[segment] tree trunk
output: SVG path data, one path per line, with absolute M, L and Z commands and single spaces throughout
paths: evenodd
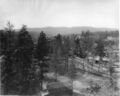
M 66 57 L 66 72 L 68 72 L 68 57 Z
M 40 87 L 41 91 L 43 90 L 42 85 L 43 84 L 41 79 L 40 83 Z
M 42 82 L 40 80 L 40 96 L 42 96 Z
M 83 59 L 83 69 L 85 72 L 85 63 Z
M 73 78 L 72 80 L 72 96 L 73 96 Z
M 71 84 L 72 82 L 71 86 L 72 84 L 72 96 L 73 96 L 73 76 L 72 75 L 74 75 L 74 73 L 71 73 Z M 72 66 L 73 64 L 73 60 L 74 58 L 72 56 Z M 74 72 L 73 71 L 74 69 L 70 71 Z M 71 69 L 72 69 L 72 68 L 71 67 Z
M 57 81 L 57 65 L 55 65 L 55 81 Z

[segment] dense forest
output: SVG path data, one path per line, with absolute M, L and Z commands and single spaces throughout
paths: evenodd
M 108 70 L 109 75 L 111 84 L 111 87 L 115 82 L 113 78 L 114 78 L 113 74 L 115 73 L 113 65 L 114 64 L 110 62 L 117 62 L 115 61 L 110 61 L 112 57 L 117 58 L 112 55 L 111 55 L 109 50 L 118 49 L 119 41 L 118 42 L 119 35 L 118 37 L 119 33 L 118 31 L 114 31 L 108 32 L 109 31 L 101 32 L 96 32 L 84 31 L 79 34 L 62 35 L 60 34 L 57 35 L 52 37 L 47 37 L 47 36 L 44 31 L 41 31 L 37 39 L 31 37 L 30 32 L 29 33 L 27 26 L 23 25 L 21 29 L 16 31 L 13 26 L 9 21 L 7 25 L 7 26 L 4 30 L 0 30 L 0 56 L 1 78 L 1 94 L 8 95 L 17 95 L 15 94 L 24 95 L 32 95 L 44 90 L 43 85 L 44 82 L 57 82 L 60 75 L 69 77 L 72 81 L 75 77 L 78 69 L 78 67 L 76 67 L 75 62 L 76 58 L 80 58 L 80 62 L 88 62 L 87 64 L 83 63 L 82 64 L 82 72 L 88 71 L 85 66 L 92 66 L 90 70 L 94 70 L 94 65 L 96 66 L 99 65 L 97 69 L 97 71 L 93 72 L 93 74 L 102 76 L 101 75 L 101 66 L 107 66 L 102 62 L 107 62 L 106 64 L 109 66 L 107 70 Z M 99 60 L 93 61 L 95 61 L 97 65 L 94 64 L 90 62 L 90 57 L 99 57 Z M 50 79 L 47 75 L 47 74 L 52 72 L 56 74 L 54 79 Z M 96 85 L 95 88 L 91 87 L 93 91 L 94 90 L 100 89 L 100 85 Z M 110 59 L 107 61 L 104 60 L 105 57 Z M 54 95 L 49 95 L 52 96 Z M 84 95 L 79 95 L 82 96 Z

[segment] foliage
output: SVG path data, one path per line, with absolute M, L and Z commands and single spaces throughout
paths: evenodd
M 36 56 L 38 60 L 43 60 L 45 57 L 46 56 L 48 55 L 48 50 L 49 52 L 48 47 L 48 43 L 46 35 L 43 31 L 39 34 L 41 35 L 39 36 L 36 48 Z
M 19 86 L 21 86 L 20 93 L 21 94 L 28 94 L 27 91 L 29 90 L 30 80 L 30 71 L 32 62 L 33 52 L 33 45 L 34 47 L 33 42 L 31 36 L 29 34 L 25 25 L 24 24 L 20 31 L 18 35 L 18 39 L 16 43 L 16 50 L 14 52 L 14 64 L 16 71 L 16 75 L 20 77 L 18 77 L 19 79 Z
M 80 57 L 83 58 L 85 58 L 88 54 L 88 53 L 92 51 L 93 47 L 93 42 L 92 33 L 91 35 L 89 31 L 85 31 L 87 32 L 82 32 L 80 37 L 77 37 L 75 40 L 75 46 L 76 44 L 75 50 L 75 54 Z
M 55 48 L 56 54 L 58 57 L 62 56 L 63 52 L 63 48 L 62 43 L 63 45 L 62 39 L 62 35 L 58 34 L 59 35 L 55 36 L 55 42 L 56 48 L 55 46 L 56 50 Z
M 86 52 L 90 52 L 92 50 L 93 42 L 92 33 L 89 32 L 91 31 L 85 31 L 87 32 L 82 32 L 81 37 L 80 39 L 83 44 L 84 45 L 82 45 L 84 49 Z
M 101 87 L 99 84 L 92 82 L 91 83 L 89 88 L 87 88 L 87 90 L 90 94 L 94 94 L 94 95 L 95 96 L 95 93 L 96 94 L 100 91 Z
M 85 58 L 87 55 L 83 46 L 83 42 L 82 42 L 77 38 L 75 41 L 76 46 L 75 49 L 75 55 L 79 56 L 81 58 Z
M 2 62 L 2 74 L 1 75 L 2 81 L 1 81 L 3 85 L 4 94 L 8 94 L 8 93 L 13 86 L 13 81 L 12 83 L 13 80 L 12 79 L 14 75 L 13 64 L 13 53 L 15 49 L 15 44 L 14 40 L 15 42 L 14 37 L 14 30 L 10 27 L 13 25 L 8 22 L 8 26 L 7 26 L 5 31 L 4 38 L 3 37 L 0 41 L 2 42 L 3 46 L 3 48 L 5 48 L 2 54 L 4 55 L 4 62 Z
M 47 60 L 48 62 L 48 54 L 49 50 L 48 41 L 45 33 L 42 31 L 40 34 L 39 39 L 38 37 L 38 42 L 36 48 L 36 57 L 38 60 L 38 66 L 40 66 L 39 80 L 41 81 L 41 90 L 42 88 L 42 82 L 44 78 L 44 73 L 48 72 L 48 66 L 49 68 L 48 64 Z
M 7 44 L 7 39 L 6 32 L 3 31 L 5 30 L 0 30 L 0 55 L 6 54 L 5 53 L 7 47 L 6 44 L 7 46 L 6 42 Z
M 106 55 L 105 52 L 105 48 L 104 41 L 101 39 L 99 39 L 96 41 L 97 45 L 95 49 L 95 55 L 97 55 L 101 57 L 101 58 L 105 56 Z
M 30 71 L 32 62 L 32 58 L 33 44 L 31 36 L 28 33 L 26 26 L 23 26 L 19 32 L 18 35 L 16 35 L 14 29 L 13 31 L 13 26 L 9 23 L 8 22 L 8 27 L 6 27 L 5 32 L 6 40 L 2 40 L 7 42 L 4 43 L 4 45 L 6 48 L 3 55 L 4 55 L 4 59 L 2 63 L 2 83 L 4 91 L 3 95 L 4 94 L 30 94 L 28 93 L 30 82 Z M 16 37 L 18 38 L 15 38 Z

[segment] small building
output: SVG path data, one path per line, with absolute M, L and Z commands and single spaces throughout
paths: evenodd
M 96 64 L 97 64 L 101 62 L 100 60 L 100 56 L 96 56 L 95 58 L 94 56 L 94 60 Z M 107 57 L 102 57 L 102 62 L 104 63 L 108 63 L 109 62 L 109 58 Z
M 103 62 L 108 62 L 109 60 L 109 58 L 105 57 L 102 58 Z
M 100 61 L 100 58 L 101 57 L 98 56 L 94 57 L 94 60 L 97 65 Z

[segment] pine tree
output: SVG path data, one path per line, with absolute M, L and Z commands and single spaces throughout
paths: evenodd
M 46 35 L 43 31 L 40 33 L 39 39 L 38 37 L 38 42 L 36 48 L 36 57 L 38 60 L 38 64 L 40 67 L 40 76 L 39 77 L 41 85 L 41 91 L 42 89 L 42 84 L 44 77 L 44 73 L 48 72 L 47 68 L 48 70 L 48 62 L 47 64 L 48 57 L 47 59 L 49 50 L 48 41 Z
M 76 44 L 75 51 L 75 55 L 76 55 L 81 58 L 85 58 L 87 56 L 86 52 L 84 48 L 84 44 L 78 37 L 75 41 L 75 46 Z
M 93 47 L 93 41 L 92 34 L 88 31 L 85 32 L 82 32 L 81 36 L 80 41 L 81 44 L 80 44 L 82 48 L 84 51 L 83 50 L 84 54 L 86 54 L 85 58 L 88 54 L 88 53 L 92 51 Z
M 30 73 L 32 61 L 33 54 L 32 56 L 33 52 L 33 47 L 34 47 L 32 39 L 27 30 L 26 26 L 24 25 L 19 32 L 18 37 L 17 43 L 16 45 L 16 49 L 14 53 L 14 58 L 16 62 L 16 66 L 15 64 L 17 72 L 17 77 L 19 78 L 18 83 L 19 81 L 19 86 L 21 86 L 21 89 L 18 90 L 20 90 L 20 94 L 30 94 L 28 93 L 27 93 L 29 89 L 30 82 L 30 78 L 29 78 L 31 74 Z
M 40 34 L 40 36 L 39 36 L 37 45 L 36 50 L 36 56 L 38 60 L 42 60 L 45 59 L 46 55 L 47 56 L 49 49 L 48 51 L 48 46 L 46 34 L 42 31 Z
M 6 48 L 7 43 L 6 45 L 7 41 L 7 38 L 5 33 L 7 33 L 3 31 L 5 30 L 0 30 L 0 55 L 4 55 L 5 51 L 7 47 Z
M 100 60 L 102 60 L 102 57 L 106 56 L 105 55 L 105 48 L 104 41 L 101 39 L 99 39 L 96 41 L 97 45 L 95 49 L 95 54 L 99 56 L 100 56 Z
M 13 80 L 12 79 L 14 75 L 13 64 L 13 53 L 15 48 L 14 35 L 13 25 L 12 25 L 9 21 L 5 30 L 5 35 L 4 33 L 5 38 L 1 38 L 3 39 L 2 44 L 3 42 L 3 48 L 5 48 L 3 52 L 4 58 L 3 62 L 2 63 L 1 73 L 2 71 L 1 76 L 2 80 L 1 80 L 3 87 L 3 92 L 4 90 L 3 94 L 9 94 L 9 93 L 13 87 L 14 83 L 13 85 Z
M 59 65 L 59 61 L 61 61 L 61 57 L 63 56 L 63 50 L 62 41 L 62 37 L 59 33 L 58 35 L 54 37 L 54 41 L 52 42 L 54 42 L 53 47 L 53 64 L 55 71 L 55 77 L 57 81 L 57 77 Z
M 69 37 L 65 37 L 62 39 L 64 39 L 63 43 L 64 41 L 63 46 L 63 53 L 66 60 L 65 68 L 67 73 L 68 71 L 68 63 L 70 52 L 71 47 L 70 46 L 70 41 Z
M 59 35 L 55 36 L 55 41 L 56 45 L 55 43 L 57 50 L 56 48 L 56 53 L 58 57 L 62 56 L 63 52 L 62 54 L 63 50 L 62 42 L 62 38 L 61 34 L 57 34 Z
M 99 62 L 100 60 L 99 64 L 99 68 L 98 70 L 99 72 L 100 66 L 102 63 L 103 59 L 102 58 L 106 55 L 105 48 L 104 41 L 99 38 L 96 42 L 97 44 L 97 45 L 95 49 L 95 55 L 99 56 L 100 58 Z

